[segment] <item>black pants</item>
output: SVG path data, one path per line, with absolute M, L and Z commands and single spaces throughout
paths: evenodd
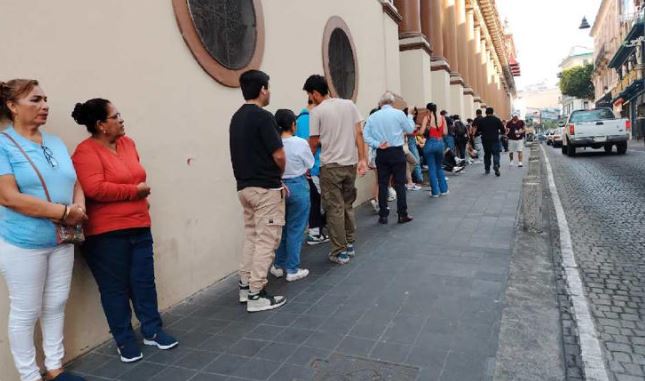
M 466 152 L 467 140 L 463 139 L 456 139 L 456 152 L 458 157 L 462 159 L 466 159 Z
M 392 147 L 385 149 L 377 149 L 376 162 L 378 175 L 379 193 L 379 215 L 386 218 L 389 214 L 388 205 L 388 187 L 391 176 L 394 178 L 394 186 L 397 196 L 397 211 L 399 216 L 407 216 L 407 206 L 405 185 L 407 180 L 406 177 L 406 166 L 407 164 L 404 152 L 402 147 Z
M 500 160 L 501 144 L 499 140 L 495 141 L 496 140 L 482 140 L 482 144 L 484 149 L 484 162 L 485 170 L 488 171 L 490 170 L 491 162 L 491 155 L 493 160 L 493 168 L 500 168 Z
M 321 196 L 315 184 L 311 178 L 309 178 L 308 181 L 310 189 L 310 199 L 311 205 L 309 219 L 309 228 L 317 228 L 322 229 L 325 225 L 325 217 L 321 211 Z

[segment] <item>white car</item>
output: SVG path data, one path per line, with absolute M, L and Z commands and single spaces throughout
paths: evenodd
M 614 145 L 615 145 L 619 154 L 625 154 L 627 150 L 627 143 L 630 136 L 631 124 L 630 120 L 625 118 L 617 119 L 611 109 L 607 108 L 600 108 L 593 110 L 578 110 L 573 112 L 568 119 L 567 123 L 563 126 L 561 135 L 562 147 L 562 153 L 571 156 L 575 156 L 577 148 L 584 147 L 589 147 L 597 149 L 602 148 L 607 152 L 611 152 Z

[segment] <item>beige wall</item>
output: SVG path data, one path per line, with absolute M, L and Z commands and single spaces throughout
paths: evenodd
M 39 79 L 50 100 L 51 112 L 46 129 L 61 136 L 72 150 L 87 134 L 69 118 L 74 103 L 98 96 L 112 100 L 125 117 L 127 133 L 135 139 L 152 187 L 151 198 L 156 257 L 156 271 L 160 305 L 163 310 L 236 270 L 242 239 L 241 220 L 229 158 L 227 122 L 242 102 L 240 90 L 226 88 L 213 81 L 193 59 L 178 30 L 170 0 L 138 0 L 44 2 L 37 0 L 3 2 L 0 17 L 0 35 L 5 36 L 0 71 L 3 79 L 22 77 Z M 262 68 L 271 75 L 272 103 L 269 110 L 286 107 L 296 110 L 306 103 L 302 85 L 308 74 L 323 72 L 321 43 L 324 25 L 330 16 L 339 15 L 347 22 L 357 48 L 360 78 L 357 104 L 365 117 L 385 89 L 400 90 L 398 67 L 398 39 L 395 23 L 384 15 L 380 3 L 373 0 L 331 0 L 323 1 L 282 0 L 263 2 L 266 27 L 266 48 Z M 74 357 L 109 337 L 93 279 L 82 261 L 77 260 L 66 322 L 66 345 L 68 358 Z M 16 380 L 6 336 L 8 300 L 4 282 L 0 282 L 0 350 L 0 381 Z M 361 188 L 367 188 L 370 178 L 360 180 Z

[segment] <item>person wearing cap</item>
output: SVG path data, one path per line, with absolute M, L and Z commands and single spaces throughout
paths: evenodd
M 412 133 L 416 126 L 412 115 L 407 115 L 402 111 L 391 107 L 395 101 L 394 95 L 390 92 L 384 92 L 379 102 L 380 109 L 368 117 L 363 133 L 365 141 L 369 146 L 377 150 L 376 159 L 376 164 L 378 172 L 379 196 L 379 223 L 387 225 L 389 212 L 387 207 L 388 187 L 390 177 L 394 178 L 395 188 L 397 195 L 397 201 L 398 223 L 407 223 L 414 219 L 408 215 L 406 196 L 406 170 L 407 162 L 403 147 L 404 143 L 404 135 Z
M 507 136 L 509 143 L 509 151 L 510 165 L 513 166 L 514 152 L 517 152 L 518 163 L 518 167 L 523 167 L 523 153 L 525 134 L 525 125 L 524 121 L 520 120 L 518 114 L 513 114 L 512 118 L 506 125 Z

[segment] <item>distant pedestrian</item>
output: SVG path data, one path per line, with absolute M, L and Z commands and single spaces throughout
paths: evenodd
M 460 115 L 454 115 L 453 118 L 454 122 L 455 138 L 456 152 L 456 156 L 464 160 L 466 159 L 466 148 L 468 141 L 468 128 L 461 120 Z
M 426 141 L 424 147 L 424 154 L 428 168 L 428 175 L 431 188 L 431 197 L 437 197 L 448 194 L 448 186 L 442 166 L 446 146 L 444 142 L 444 138 L 448 133 L 447 123 L 444 117 L 437 115 L 437 106 L 433 103 L 428 103 L 426 107 L 429 112 L 425 116 L 421 126 L 420 133 L 426 137 Z
M 311 205 L 309 219 L 309 227 L 306 240 L 307 245 L 316 245 L 322 243 L 328 242 L 329 238 L 325 232 L 326 221 L 321 201 L 320 186 L 320 146 L 314 154 L 314 165 L 311 169 L 307 179 L 309 184 L 310 192 L 310 203 Z M 309 97 L 307 107 L 302 109 L 300 113 L 296 118 L 296 136 L 308 141 L 310 134 L 309 123 L 310 125 L 310 112 L 314 107 L 313 101 Z
M 489 174 L 491 165 L 491 155 L 493 160 L 493 168 L 496 176 L 500 176 L 500 153 L 501 149 L 500 136 L 505 133 L 505 129 L 501 120 L 494 115 L 494 109 L 489 106 L 486 110 L 486 116 L 477 122 L 476 131 L 477 132 L 481 133 L 482 140 L 484 151 L 484 158 L 485 174 Z
M 266 73 L 256 70 L 248 70 L 240 76 L 241 91 L 246 102 L 233 116 L 230 125 L 230 145 L 232 165 L 237 184 L 238 196 L 244 211 L 245 239 L 240 269 L 239 298 L 240 302 L 247 303 L 247 311 L 252 312 L 268 310 L 280 307 L 287 301 L 284 296 L 271 296 L 265 290 L 268 272 L 279 244 L 285 217 L 285 193 L 281 180 L 286 164 L 286 159 L 282 141 L 277 131 L 277 126 L 274 116 L 263 108 L 270 103 L 269 77 Z
M 473 139 L 473 147 L 477 152 L 479 158 L 483 158 L 483 147 L 481 135 L 481 131 L 477 129 L 479 121 L 483 118 L 481 109 L 476 109 L 476 116 L 471 125 L 471 135 Z
M 278 278 L 284 276 L 286 271 L 286 280 L 290 282 L 305 278 L 309 273 L 308 269 L 300 268 L 300 255 L 304 239 L 311 205 L 309 184 L 305 175 L 314 165 L 314 158 L 307 141 L 294 135 L 296 128 L 296 116 L 291 110 L 281 109 L 276 112 L 275 116 L 279 131 L 281 135 L 286 157 L 286 166 L 282 178 L 288 192 L 286 200 L 286 220 L 280 244 L 277 250 L 274 264 L 271 268 L 271 273 Z
M 333 263 L 346 264 L 355 254 L 355 222 L 353 204 L 356 199 L 357 191 L 355 185 L 357 171 L 362 177 L 367 169 L 365 146 L 362 133 L 362 117 L 358 109 L 351 100 L 330 97 L 328 84 L 324 76 L 312 75 L 306 81 L 303 88 L 311 98 L 316 106 L 310 113 L 310 135 L 309 142 L 313 153 L 321 146 L 321 170 L 320 177 L 323 206 L 327 215 L 327 224 L 332 247 L 329 258 Z
M 506 119 L 502 120 L 502 125 L 504 126 L 505 130 L 506 131 L 502 134 L 500 134 L 500 141 L 502 145 L 504 152 L 509 152 L 509 141 L 506 129 L 507 123 Z
M 523 156 L 525 133 L 525 122 L 519 119 L 518 115 L 514 114 L 512 118 L 506 125 L 507 137 L 509 141 L 509 153 L 510 165 L 513 165 L 514 153 L 517 153 L 518 163 L 518 167 L 523 167 Z
M 416 127 L 412 115 L 407 115 L 403 112 L 392 107 L 396 97 L 390 92 L 385 92 L 379 102 L 381 109 L 370 116 L 366 123 L 364 131 L 365 142 L 371 147 L 377 149 L 376 160 L 379 188 L 379 223 L 387 225 L 389 212 L 387 207 L 388 199 L 388 187 L 392 176 L 394 180 L 394 187 L 397 194 L 397 203 L 398 223 L 406 223 L 412 221 L 412 217 L 408 216 L 406 194 L 406 171 L 407 163 L 403 145 L 405 144 L 404 135 L 412 133 Z

